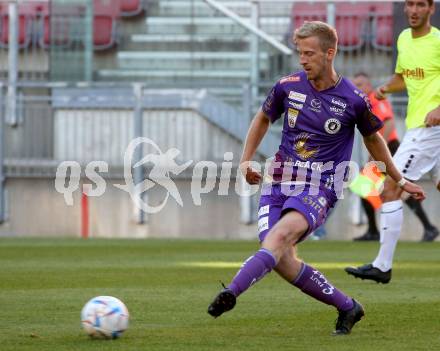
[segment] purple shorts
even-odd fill
[[[271,187],[270,195],[268,191],[261,195],[258,214],[258,221],[259,239],[262,243],[270,230],[286,212],[293,210],[297,211],[304,215],[309,225],[308,229],[298,241],[302,241],[312,232],[324,223],[330,208],[334,206],[336,199],[325,190],[321,189],[317,190],[317,194],[311,194],[307,189],[301,193],[289,196],[282,192],[280,184],[276,184]]]

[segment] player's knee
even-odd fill
[[[291,211],[283,216],[281,220],[271,229],[263,242],[263,247],[272,251],[277,257],[281,257],[285,253],[285,248],[290,247],[295,244],[308,228],[308,224],[304,216],[295,211]]]
[[[274,227],[269,234],[269,236],[274,243],[278,247],[284,247],[293,245],[304,233],[307,229],[308,225],[306,221],[297,220],[293,220],[288,223]]]
[[[269,234],[269,236],[271,240],[276,246],[277,247],[283,247],[287,245],[288,245],[292,235],[291,230],[289,230],[285,227],[276,227],[272,229],[272,230]]]

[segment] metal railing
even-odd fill
[[[58,167],[64,161],[74,161],[83,169],[93,161],[104,161],[108,166],[108,171],[102,176],[112,178],[121,178],[125,176],[125,160],[127,147],[134,138],[145,137],[154,144],[141,145],[132,156],[132,165],[136,164],[145,154],[156,154],[158,150],[164,152],[173,148],[179,150],[176,160],[180,165],[188,161],[211,161],[220,166],[225,160],[225,152],[232,152],[233,157],[232,164],[233,174],[236,174],[243,141],[249,124],[249,117],[207,94],[206,90],[165,90],[149,89],[141,84],[126,85],[92,84],[88,83],[76,84],[61,83],[43,84],[19,84],[20,97],[17,102],[18,119],[14,124],[4,124],[4,91],[0,84],[0,159],[2,167],[0,173],[0,223],[4,217],[2,202],[4,198],[4,177],[22,177],[54,178]],[[272,153],[278,140],[269,135],[262,147],[262,152]],[[135,185],[144,180],[144,167],[135,167],[132,172]],[[188,178],[194,170],[190,167],[178,177]],[[248,206],[251,200],[247,198],[241,205]],[[243,88],[245,96],[250,88]],[[140,211],[139,222],[144,220]],[[41,94],[44,87],[46,94]],[[247,216],[245,222],[251,221]],[[246,101],[245,106],[251,106]]]
[[[324,19],[337,25],[341,14],[334,11],[341,1],[325,2],[318,0],[312,2],[279,0],[258,0],[246,2],[221,2],[217,0],[191,0],[187,2],[173,2],[173,7],[166,1],[151,0],[147,19],[140,17],[136,23],[123,23],[127,28],[123,41],[118,50],[99,55],[99,63],[94,65],[83,44],[74,45],[72,55],[63,53],[63,48],[42,49],[36,40],[29,48],[18,50],[18,60],[6,57],[14,51],[0,47],[0,76],[11,79],[9,86],[13,94],[14,78],[18,82],[41,80],[64,80],[78,70],[66,60],[72,60],[77,68],[89,72],[82,80],[90,79],[92,68],[94,80],[137,82],[143,82],[163,88],[177,87],[186,88],[208,88],[209,92],[218,96],[237,107],[241,107],[240,91],[234,88],[248,82],[253,88],[253,105],[258,105],[259,97],[268,91],[264,87],[255,92],[255,87],[271,85],[283,75],[300,69],[296,52],[292,50],[291,35],[299,20],[308,19],[305,14],[294,15],[294,5],[299,4],[324,4],[325,10]],[[376,24],[383,17],[383,13],[370,10],[358,38],[351,37],[352,20],[344,19],[348,25],[347,29],[341,28],[341,38],[348,40],[337,55],[335,65],[338,72],[349,77],[358,71],[367,71],[375,82],[381,81],[393,71],[394,63],[393,42],[385,41],[377,42]],[[375,5],[378,1],[361,1],[355,3]],[[357,12],[345,11],[345,17],[353,17]],[[80,23],[85,23],[85,17],[80,17]],[[86,33],[78,32],[77,36],[83,37]],[[10,110],[14,111],[15,107],[11,105]],[[82,40],[74,40],[77,44]],[[17,100],[10,97],[9,101]]]
[[[210,160],[221,163],[224,150],[229,147],[221,139],[221,132],[236,142],[235,152],[237,157],[240,150],[240,145],[246,134],[250,119],[249,102],[246,98],[250,89],[246,86],[240,88],[244,98],[243,107],[247,112],[239,111],[207,93],[206,89],[195,90],[181,89],[158,90],[139,84],[125,85],[121,84],[59,83],[43,84],[18,84],[19,92],[17,102],[17,119],[15,124],[6,123],[4,139],[5,151],[5,161],[8,166],[26,166],[26,159],[32,167],[39,163],[44,168],[52,165],[53,161],[74,160],[82,164],[98,159],[103,160],[114,166],[116,171],[123,165],[123,150],[136,135],[133,131],[138,122],[133,121],[144,118],[142,134],[157,141],[158,146],[164,150],[175,146],[186,153],[180,157],[187,157],[196,160]],[[268,143],[262,146],[262,153],[268,155],[273,152],[273,145]],[[0,110],[5,111],[4,90],[0,89]],[[186,123],[194,128],[193,138],[185,138],[181,133],[189,133],[191,128],[186,127]],[[224,145],[217,148],[209,143]]]
[[[230,10],[220,2],[215,0],[202,0],[215,9],[219,11],[225,15],[233,20],[241,26],[245,28],[259,38],[263,40],[274,48],[278,50],[282,53],[286,55],[292,55],[292,50],[288,47],[265,32],[259,29],[258,19],[259,15],[259,10],[255,11],[253,7],[252,8],[251,23],[244,19],[240,16]],[[257,3],[255,2],[251,2],[252,5]]]

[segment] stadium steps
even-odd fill
[[[216,35],[200,35],[180,34],[176,35],[156,34],[136,34],[131,36],[131,40],[126,47],[127,50],[150,51],[187,51],[189,47],[196,51],[207,51],[211,52],[220,51],[238,51],[249,50],[249,36],[237,35],[233,35],[224,37],[220,37]]]
[[[250,35],[235,35],[221,36],[213,34],[199,34],[195,35],[187,34],[136,34],[131,36],[131,41],[126,44],[125,50],[138,51],[186,51],[190,48],[195,51],[223,52],[231,51],[238,52],[249,51]],[[284,35],[274,35],[273,37],[281,42],[284,38]]]
[[[156,70],[192,70],[209,70],[204,74],[209,74],[210,70],[233,71],[249,70],[249,66],[251,58],[250,53],[246,52],[185,52],[179,51],[149,52],[133,52],[127,51],[125,52],[119,52],[117,56],[119,68],[123,69]],[[260,61],[261,69],[265,70],[269,68],[269,54],[263,51],[260,55]]]
[[[105,81],[140,81],[160,87],[169,87],[175,84],[181,87],[203,87],[215,86],[226,88],[218,91],[226,101],[234,101],[234,105],[241,105],[241,90],[234,96],[224,93],[238,88],[242,90],[243,84],[250,82],[252,57],[249,52],[251,35],[248,31],[201,0],[153,0],[149,9],[148,15],[144,22],[144,28],[137,33],[132,34],[124,44],[124,49],[116,55],[115,66],[102,68],[96,72],[98,79]],[[288,31],[290,21],[289,17],[291,4],[277,6],[261,4],[260,28],[281,42]],[[274,56],[274,50],[260,40],[261,47],[260,68],[262,80],[279,68],[279,52]],[[221,2],[240,15],[246,20],[250,21],[251,6],[247,0],[226,0]]]
[[[208,16],[213,16],[219,12],[212,8],[203,1],[191,1],[168,0],[163,1],[159,1],[159,8],[161,15],[171,17],[192,16],[190,15],[203,17]],[[241,16],[250,16],[250,3],[247,1],[226,1],[222,4],[228,7],[228,8]]]
[[[222,36],[233,34],[248,34],[247,30],[240,26],[231,19],[227,17],[175,17],[158,17],[148,17],[146,20],[147,32],[153,34],[215,34]],[[290,23],[289,17],[264,17],[260,19],[260,26],[263,31],[271,34],[282,35],[286,33]]]
[[[218,11],[212,8],[202,1],[193,1],[195,2],[188,1],[170,0],[168,1],[160,1],[159,4],[161,14],[171,17],[189,16],[193,15],[202,17],[207,16],[212,16],[218,14]],[[230,1],[222,1],[222,4],[237,14],[243,17],[249,17],[251,14],[251,5],[249,1],[239,1],[234,0]],[[263,16],[272,17],[284,16],[290,9],[290,3],[286,6],[282,4],[278,4],[274,7],[273,4],[263,4],[260,5],[260,12],[265,14]]]
[[[175,83],[181,83],[181,84],[194,82],[196,80],[200,80],[200,83],[213,84],[225,84],[242,85],[244,79],[249,78],[249,70],[237,70],[233,71],[229,70],[223,71],[217,70],[213,71],[199,70],[185,70],[179,69],[173,70],[143,69],[145,70],[133,69],[115,69],[117,70],[106,69],[98,72],[100,78],[110,78],[115,77],[119,80],[132,81],[138,81],[165,85]]]

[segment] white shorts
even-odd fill
[[[436,185],[440,182],[440,126],[425,128],[415,128],[407,131],[393,159],[397,167],[402,173],[404,177],[412,181],[418,180],[425,174],[429,172]]]

